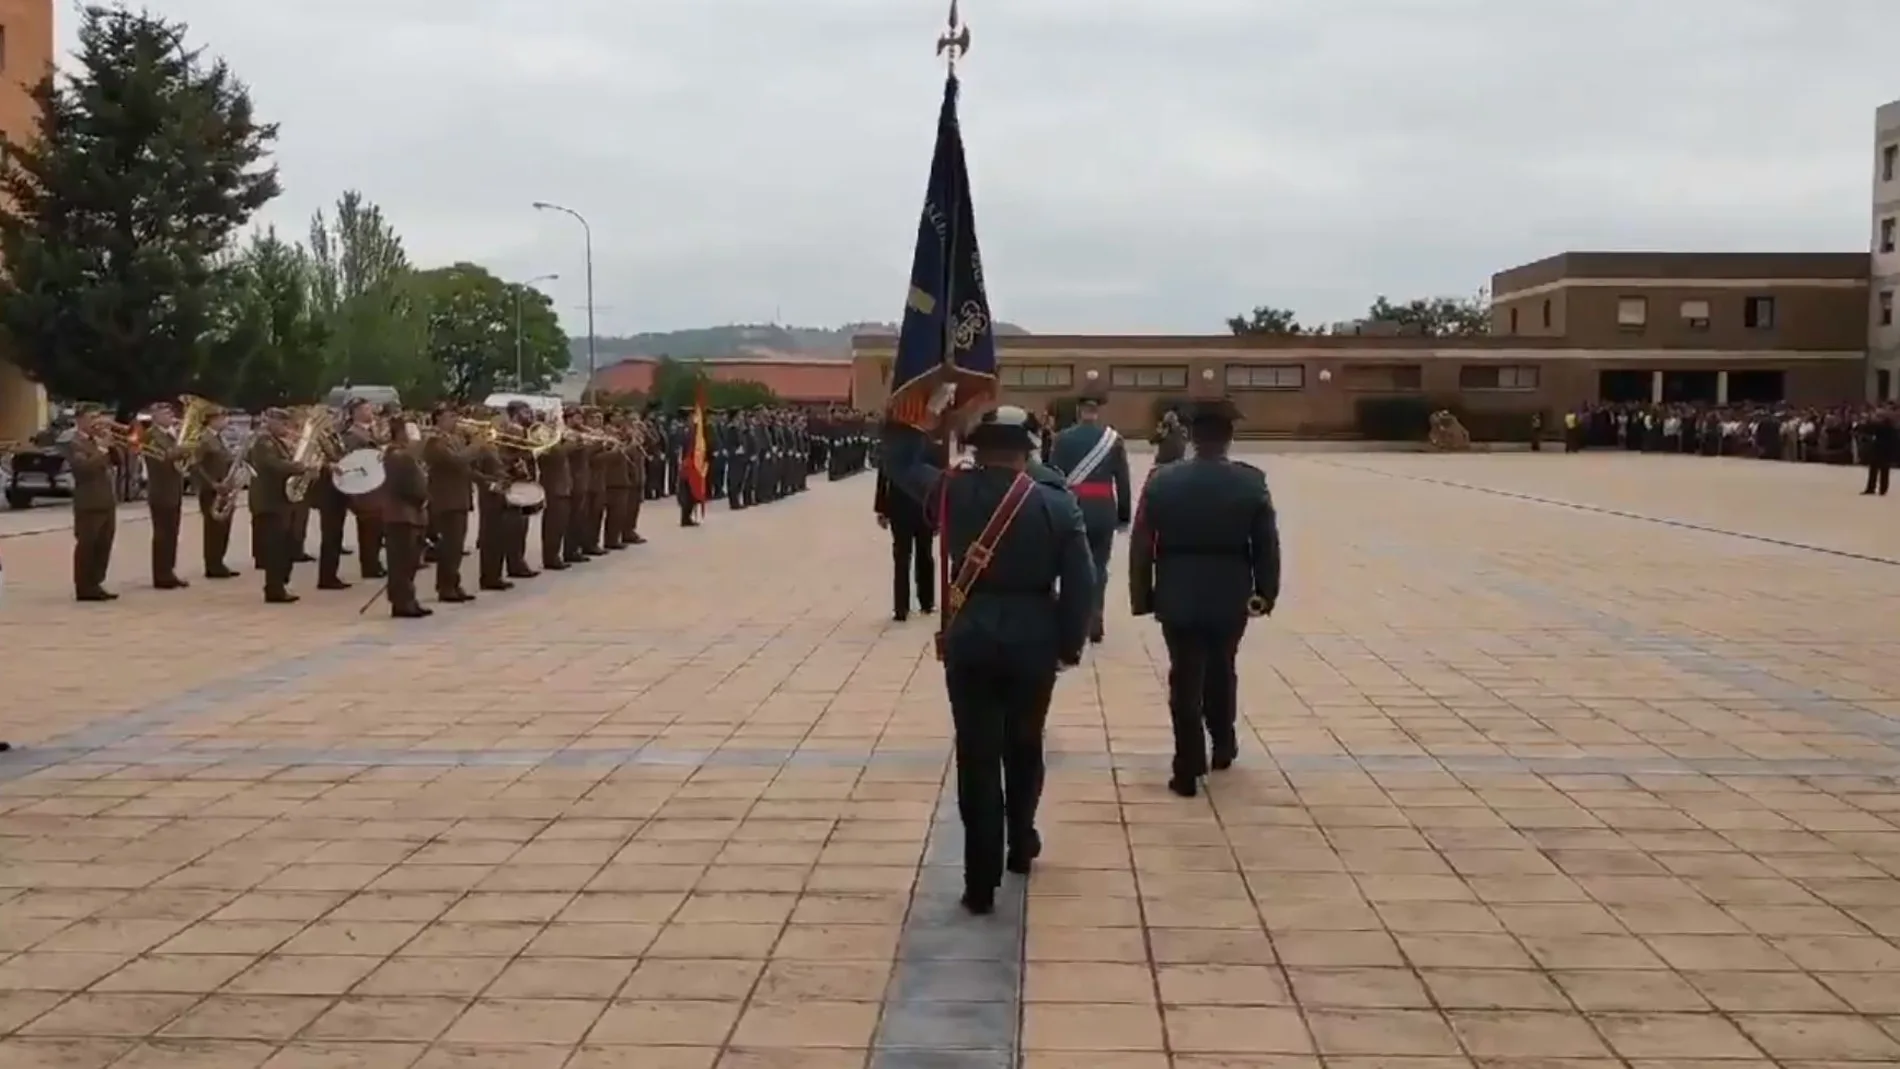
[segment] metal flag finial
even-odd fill
[[[960,17],[959,0],[951,0],[946,26],[938,38],[936,50],[938,55],[945,57],[950,73],[954,75],[958,61],[969,51],[971,39],[970,30]]]

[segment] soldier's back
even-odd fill
[[[1144,492],[1142,524],[1154,562],[1154,613],[1162,624],[1189,626],[1223,626],[1246,621],[1248,599],[1256,593],[1256,569],[1267,555],[1260,544],[1275,522],[1264,472],[1250,465],[1225,459],[1196,458],[1177,462],[1155,472]],[[1277,589],[1277,534],[1270,555]]]
[[[1040,478],[1031,472],[1032,485],[1013,521],[996,541],[993,556],[969,589],[969,599],[952,621],[949,638],[953,646],[962,642],[1017,644],[1053,652],[1059,648],[1080,647],[1093,575],[1080,510],[1058,476],[1044,469]],[[944,492],[947,536],[953,577],[1001,505],[1018,475],[1007,468],[978,468],[948,472]]]

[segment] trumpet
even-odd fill
[[[457,421],[457,428],[471,437],[491,445],[539,456],[561,444],[562,436],[555,428],[545,424],[534,424],[517,433],[503,429],[488,421],[464,418]]]

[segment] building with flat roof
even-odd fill
[[[999,339],[1001,391],[1010,402],[1040,410],[1085,390],[1106,394],[1108,418],[1126,428],[1144,427],[1171,401],[1226,396],[1240,408],[1249,434],[1310,435],[1352,432],[1362,398],[1411,397],[1473,413],[1547,415],[1590,401],[1778,401],[1817,406],[1861,398],[1865,387],[1868,257],[1858,254],[1578,253],[1554,256],[1496,274],[1490,335],[1446,338],[1386,334],[1261,336],[1030,336]],[[880,406],[888,396],[896,340],[885,334],[854,339],[854,392],[862,407]]]
[[[704,372],[713,381],[751,381],[767,387],[784,403],[809,407],[850,403],[852,395],[853,365],[842,359],[747,358],[711,358],[678,361],[682,364]],[[650,393],[659,364],[659,358],[634,357],[600,369],[593,381],[594,392],[609,394]]]
[[[52,0],[0,0],[0,130],[15,141],[33,136],[39,116],[29,91],[52,69],[54,41]],[[26,439],[47,422],[47,399],[44,389],[28,379],[0,350],[0,440]]]
[[[1895,296],[1900,290],[1900,199],[1900,100],[1881,106],[1876,112],[1873,164],[1872,226],[1870,247],[1871,275],[1868,309],[1869,334],[1868,351],[1870,397],[1886,400],[1900,400],[1900,323],[1896,323]]]

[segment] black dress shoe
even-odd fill
[[[398,619],[416,619],[425,618],[433,615],[433,610],[423,606],[414,606],[401,609],[392,609],[391,616]]]
[[[160,590],[174,590],[187,589],[190,585],[188,581],[175,577],[167,580],[155,583],[154,588]]]
[[[365,569],[362,574],[362,578],[366,581],[377,581],[386,579],[388,574],[386,570],[382,569]]]
[[[531,579],[538,576],[541,572],[531,569],[523,569],[508,572],[508,576],[512,579]]]
[[[292,563],[310,563],[315,562],[317,558],[306,553],[300,553],[292,557]]]
[[[646,544],[648,540],[642,535],[635,533],[629,537],[628,542],[633,545],[641,545]]]
[[[477,596],[464,592],[457,591],[446,594],[438,594],[438,601],[451,604],[471,602],[475,600]]]
[[[1032,870],[1034,861],[1040,856],[1042,845],[1039,834],[1032,829],[1011,842],[1006,861],[1006,869],[1013,874],[1028,876]]]
[[[353,584],[339,579],[330,579],[328,580],[321,580],[317,585],[317,589],[323,591],[338,591],[350,589]]]
[[[1198,790],[1197,777],[1174,776],[1168,782],[1168,789],[1173,793],[1184,798],[1193,798],[1197,796]]]
[[[893,617],[894,622],[902,623],[907,621],[909,617],[907,611],[898,611],[893,613]]]
[[[264,599],[267,604],[294,604],[300,600],[300,596],[287,592],[275,594],[266,594]]]
[[[514,584],[506,581],[499,581],[497,582],[484,582],[479,584],[479,588],[483,590],[499,592],[513,589]]]
[[[76,593],[76,600],[80,602],[109,602],[117,599],[118,595],[101,590]]]
[[[1213,748],[1210,764],[1211,769],[1215,771],[1223,771],[1231,768],[1237,758],[1237,746],[1230,744],[1225,745],[1218,745]]]
[[[205,577],[209,580],[219,580],[239,577],[242,573],[234,570],[226,569],[214,571],[208,571]]]
[[[959,902],[965,910],[974,915],[988,915],[995,912],[995,892],[993,888],[984,889],[967,888]]]

